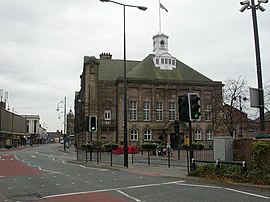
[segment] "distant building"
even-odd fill
[[[63,133],[61,129],[61,131],[57,130],[56,132],[47,132],[48,136],[48,142],[51,143],[59,143],[61,139],[62,141],[63,137]]]
[[[48,143],[48,135],[46,129],[44,128],[40,125],[38,131],[38,136],[39,144],[44,144]]]
[[[203,75],[174,57],[168,51],[168,36],[162,33],[159,33],[153,37],[153,50],[154,54],[150,54],[140,61],[127,60],[127,111],[128,145],[139,145],[144,142],[153,141],[160,141],[164,145],[170,141],[173,148],[177,147],[184,142],[184,138],[188,131],[185,123],[181,123],[180,128],[180,135],[175,134],[173,126],[173,122],[178,119],[178,96],[184,95],[191,92],[198,93],[201,99],[200,102],[202,115],[200,119],[192,124],[193,140],[202,142],[210,146],[212,145],[215,128],[213,119],[214,115],[213,111],[217,105],[222,105],[222,83],[218,81],[214,81]],[[124,135],[123,122],[124,96],[123,73],[123,60],[113,59],[111,54],[106,53],[102,53],[99,58],[84,56],[83,71],[81,75],[81,88],[75,95],[75,131],[77,144],[93,141],[98,144],[109,142],[116,142],[123,143]],[[89,116],[98,116],[98,126],[96,132],[89,132]]]
[[[30,141],[35,144],[38,143],[39,143],[39,131],[40,123],[40,119],[39,115],[22,115],[22,117],[25,117],[26,121],[26,128],[27,136]]]
[[[6,110],[6,105],[5,103],[1,101],[0,104],[0,148],[2,148],[6,146],[11,146],[16,147],[19,145],[25,144],[27,139],[26,134],[27,136],[26,129],[26,121],[25,117],[22,116],[8,110]]]
[[[69,113],[67,115],[67,136],[70,144],[74,144],[74,115],[71,109],[70,109]]]

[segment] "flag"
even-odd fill
[[[168,11],[160,2],[160,8],[164,9],[167,13]]]

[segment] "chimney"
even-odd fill
[[[102,53],[99,55],[101,60],[112,59],[112,55],[109,53]]]

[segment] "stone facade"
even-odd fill
[[[212,110],[214,105],[221,100],[221,90],[222,86],[221,82],[190,82],[186,83],[181,81],[141,80],[127,79],[127,85],[128,121],[127,125],[128,135],[128,145],[139,145],[145,141],[156,141],[161,140],[161,143],[165,145],[168,140],[175,147],[184,142],[184,138],[188,131],[184,122],[180,126],[180,136],[176,135],[174,131],[173,124],[174,120],[178,118],[178,96],[192,92],[199,93],[201,100],[201,109],[202,115],[200,120],[192,124],[193,133],[193,139],[204,142],[207,145],[212,145],[213,135],[215,134],[212,116],[213,116]],[[75,119],[75,128],[77,128],[76,137],[79,144],[85,142],[97,142],[101,143],[110,142],[117,142],[122,143],[124,134],[123,123],[124,95],[123,79],[119,78],[118,80],[110,81],[98,80],[99,69],[101,64],[105,61],[112,60],[111,58],[101,58],[98,60],[92,57],[85,57],[83,72],[81,76],[81,90],[77,94],[75,101],[75,112],[77,107],[77,116]],[[90,115],[96,115],[98,118],[98,128],[97,132],[89,132],[87,128],[87,120]],[[144,103],[149,104],[149,118],[144,117],[144,111],[148,110]],[[161,117],[158,117],[157,103],[161,103]],[[80,110],[83,115],[78,113]]]

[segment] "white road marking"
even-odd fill
[[[154,186],[160,186],[164,185],[175,184],[184,182],[186,181],[173,181],[171,182],[159,183],[153,184],[149,184],[141,185],[126,187],[115,188],[107,189],[98,190],[90,191],[81,192],[77,192],[62,194],[52,195],[43,197],[44,199],[57,197],[66,196],[77,195],[82,194],[97,193],[104,192],[115,191],[131,189],[147,187]]]
[[[178,183],[175,184],[182,186],[198,187],[205,188],[220,189],[224,189],[230,191],[239,193],[252,196],[265,199],[269,199],[270,197],[260,195],[248,192],[238,190],[229,188],[225,188],[216,186],[200,185],[194,184]]]
[[[240,193],[247,195],[258,197],[258,198],[269,199],[269,197],[264,196],[252,193],[247,192],[234,189],[226,188],[224,189],[235,192]]]
[[[130,199],[138,202],[142,201],[138,199],[123,192],[124,191],[117,190],[115,190],[128,198],[130,198]]]
[[[177,185],[187,186],[194,187],[210,188],[216,189],[220,189],[223,187],[213,186],[203,185],[189,184],[181,183],[177,183]]]

